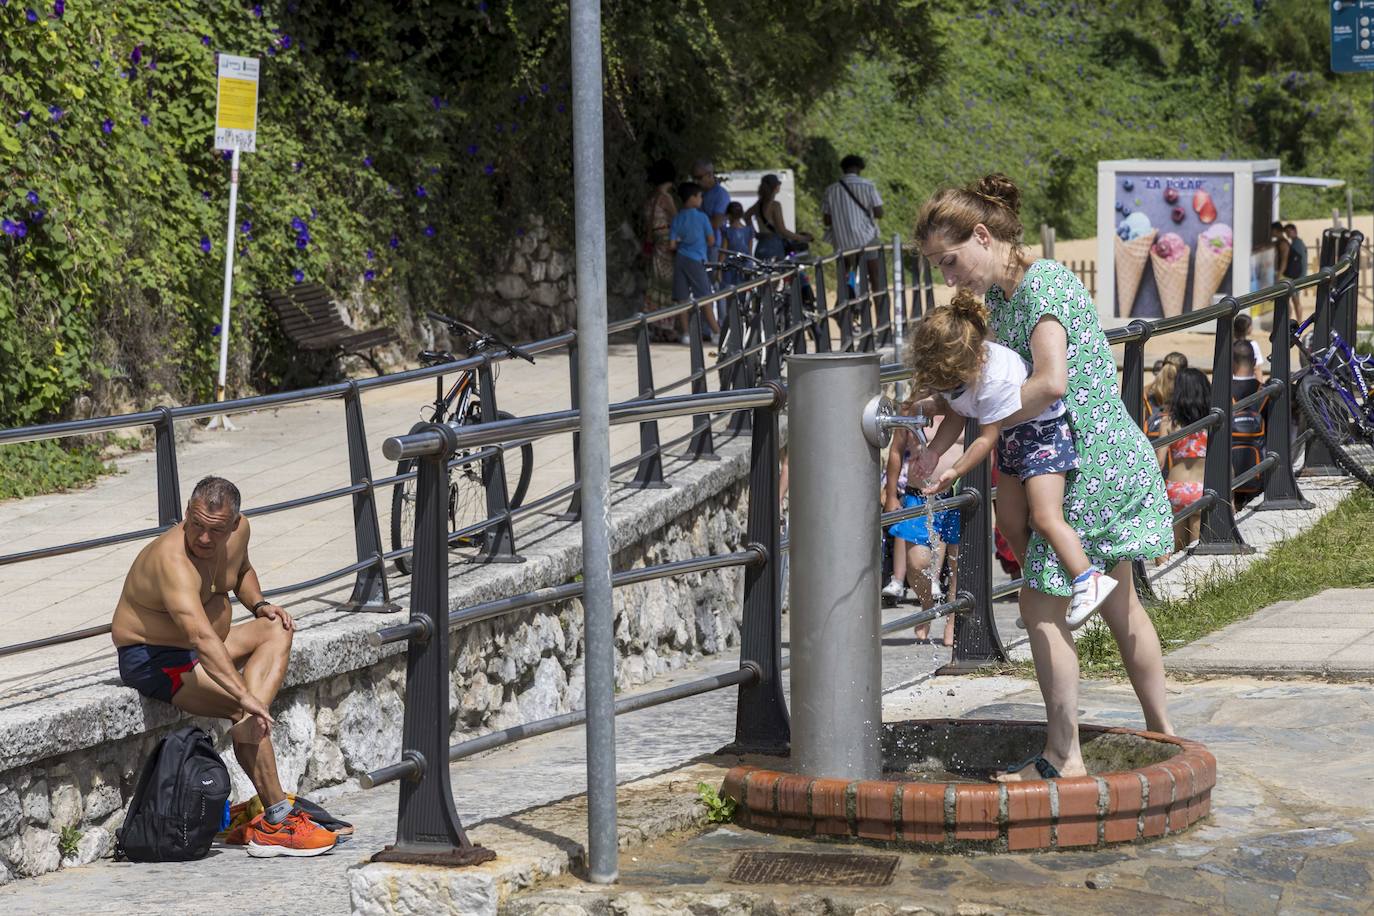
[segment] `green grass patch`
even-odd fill
[[[1147,603],[1147,607],[1166,653],[1278,602],[1305,598],[1328,588],[1374,587],[1374,553],[1361,548],[1374,524],[1374,493],[1363,487],[1351,494],[1307,531],[1273,547],[1266,556],[1235,576],[1219,576],[1206,582],[1188,599]],[[1089,677],[1124,677],[1125,673],[1116,643],[1101,618],[1095,618],[1076,642],[1082,673]],[[1034,665],[1028,661],[1009,664],[989,672],[1034,677]]]
[[[113,465],[101,460],[99,447],[92,445],[82,445],[67,449],[52,440],[0,446],[0,500],[28,497],[66,490],[87,485],[103,475],[116,472]]]

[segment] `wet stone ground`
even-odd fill
[[[860,916],[907,913],[1162,914],[1374,914],[1374,686],[1229,678],[1170,685],[1171,707],[1182,735],[1205,742],[1219,760],[1212,816],[1185,833],[1149,842],[1097,850],[1008,854],[936,854],[903,848],[773,836],[723,824],[623,851],[620,883],[610,892],[566,877],[508,901],[502,911],[521,916],[688,914],[854,914]],[[892,882],[882,887],[826,886],[817,883],[748,885],[729,880],[738,856],[749,851],[898,856]],[[966,717],[1043,718],[1033,689],[1011,691],[1003,678],[965,684],[969,693],[985,692],[988,701],[960,710]],[[1085,686],[1080,702],[1084,721],[1138,726],[1138,712],[1128,685],[1100,682]]]

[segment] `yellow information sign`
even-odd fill
[[[242,152],[253,152],[256,148],[256,115],[258,95],[259,60],[220,54],[218,64],[218,89],[215,131],[215,149],[238,149]]]

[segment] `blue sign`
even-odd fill
[[[1374,0],[1331,0],[1331,68],[1333,72],[1374,72]]]

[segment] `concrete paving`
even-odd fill
[[[1275,604],[1168,654],[1165,660],[1168,671],[1195,675],[1248,674],[1273,677],[1316,676],[1335,678],[1374,678],[1374,589],[1329,589],[1302,600]]]

